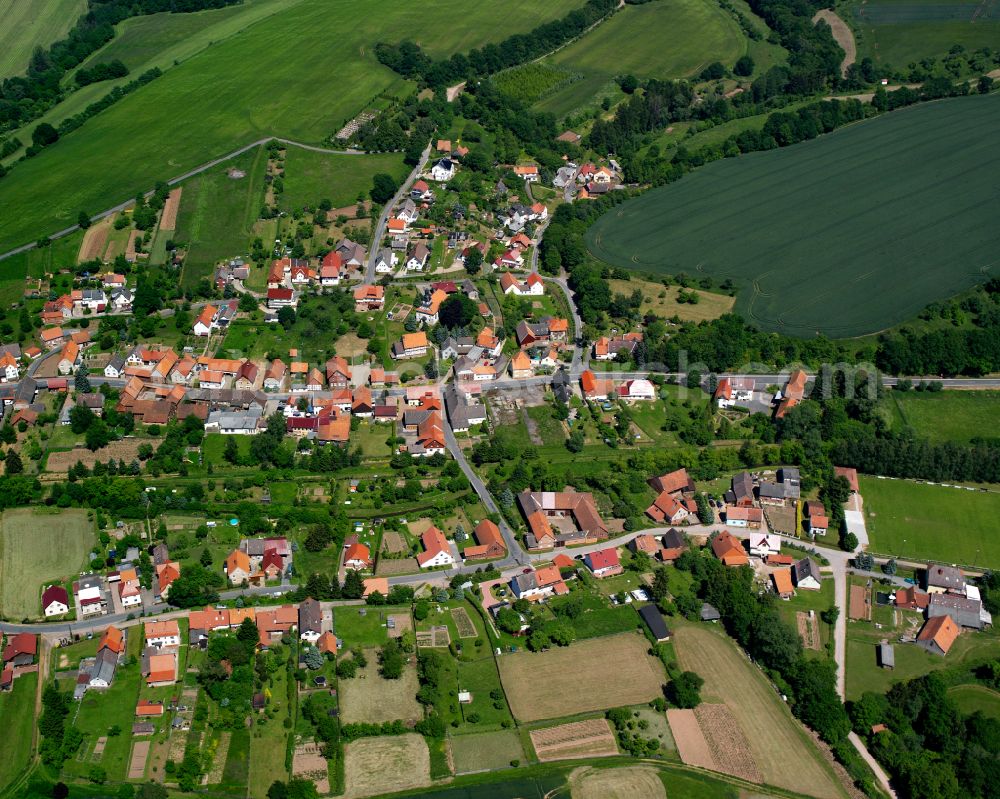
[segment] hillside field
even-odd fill
[[[995,534],[995,520],[1000,510],[1000,492],[971,490],[899,480],[863,477],[860,485],[871,548],[874,553],[982,567],[1000,568],[1000,541]]]
[[[1000,39],[1000,6],[995,2],[972,2],[968,0],[934,0],[930,2],[914,2],[910,0],[848,0],[840,15],[855,30],[859,58],[870,57],[878,64],[905,71],[909,64],[929,56],[944,58],[953,45],[963,45],[969,52],[985,46],[995,50]]]
[[[647,272],[701,274],[733,279],[740,287],[735,309],[764,329],[803,337],[821,333],[834,337],[858,336],[885,329],[913,317],[930,302],[948,297],[990,277],[1000,237],[994,218],[995,174],[1000,165],[1000,155],[989,134],[1000,122],[1000,95],[987,95],[930,103],[897,111],[794,146],[714,162],[671,185],[658,188],[609,211],[590,228],[586,237],[592,253],[608,264]]]
[[[995,437],[997,433],[995,427],[1000,409],[1000,391],[943,391],[939,392],[892,392],[889,399],[895,411],[894,426],[900,430],[910,429],[919,437],[939,442],[967,443],[978,437]]]
[[[4,21],[0,34],[0,79],[23,74],[27,67],[34,48],[39,46],[45,48],[64,37],[87,8],[87,0],[0,0],[0,20]]]
[[[77,573],[84,564],[87,554],[95,544],[95,529],[85,510],[64,510],[57,513],[39,512],[25,508],[5,511],[0,522],[0,612],[5,618],[16,619],[40,616],[40,594],[43,582],[69,577]]]
[[[617,75],[632,74],[639,78],[665,78],[692,75],[717,59],[728,66],[746,52],[746,39],[734,18],[716,4],[705,0],[676,0],[669,3],[654,2],[641,5],[627,5],[588,33],[541,63],[578,75],[577,79],[554,91],[538,103],[539,109],[560,114],[572,111]]]
[[[300,209],[306,206],[314,207],[325,198],[331,200],[334,208],[353,205],[360,194],[367,198],[375,173],[391,174],[400,183],[411,170],[403,162],[403,154],[393,153],[365,155],[340,155],[317,152],[290,146],[285,150],[284,169],[284,191],[280,198],[281,208]]]
[[[81,207],[100,211],[152,187],[157,180],[173,177],[255,140],[274,135],[315,143],[325,139],[383,94],[401,94],[406,82],[377,62],[372,51],[376,42],[411,38],[426,47],[432,56],[442,56],[523,32],[581,5],[580,0],[561,0],[541,6],[522,0],[513,0],[503,5],[450,0],[428,6],[391,3],[386,0],[302,0],[171,67],[165,74],[92,119],[35,158],[18,165],[0,183],[0,207],[4,207],[4,224],[0,230],[0,252],[73,224]]]

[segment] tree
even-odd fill
[[[67,799],[69,792],[67,785],[60,781],[53,785],[51,794],[53,799]]]
[[[234,465],[238,463],[239,455],[239,448],[235,437],[229,435],[226,439],[223,456],[226,461]]]
[[[734,74],[741,77],[747,77],[753,74],[755,66],[753,58],[747,54],[737,60],[733,68]]]
[[[207,568],[211,566],[213,559],[210,551],[207,547],[203,549],[199,561],[202,566]]]
[[[378,204],[383,205],[389,202],[394,196],[398,188],[397,182],[391,175],[384,173],[376,173],[373,177],[373,185],[370,194],[372,201]]]
[[[32,142],[35,147],[40,148],[48,146],[56,142],[59,138],[59,133],[50,123],[41,123],[32,131]]]
[[[439,311],[440,324],[449,329],[462,328],[468,326],[472,320],[478,316],[478,305],[463,293],[458,292],[451,295],[441,303]]]
[[[501,631],[511,634],[516,634],[520,632],[523,623],[520,614],[509,608],[504,608],[497,613],[496,617],[497,625]]]
[[[347,571],[342,590],[342,594],[345,599],[360,599],[364,592],[364,587],[361,575],[357,570],[349,569]]]
[[[5,470],[6,474],[19,474],[23,472],[23,463],[17,452],[13,449],[9,449],[6,454],[5,459]]]
[[[392,638],[382,647],[379,654],[380,674],[384,679],[398,679],[402,676],[405,665],[405,660],[402,649],[398,639]]]
[[[259,640],[259,632],[253,620],[249,618],[244,618],[240,626],[237,631],[237,639],[247,645],[252,644],[256,645]]]
[[[465,260],[465,268],[469,275],[475,275],[480,272],[483,262],[483,255],[481,250],[477,247],[472,247]]]
[[[77,225],[82,229],[86,229],[90,227],[91,223],[91,219],[89,214],[85,211],[81,210],[78,215]]]
[[[857,537],[853,532],[846,532],[840,537],[839,544],[840,548],[844,551],[851,552],[856,550],[859,544]]]
[[[289,306],[285,306],[279,309],[277,316],[278,321],[285,330],[290,330],[295,323],[297,318],[296,311]]]
[[[90,409],[82,405],[74,405],[69,414],[70,426],[73,433],[78,435],[86,432],[97,417]]]
[[[74,390],[79,393],[92,393],[92,387],[88,376],[85,370],[81,368],[77,370],[74,376]]]
[[[701,379],[701,373],[697,370],[692,369],[687,373],[686,384],[688,388],[693,389],[700,387]]]
[[[700,522],[704,525],[709,525],[715,523],[715,515],[706,495],[702,493],[697,493],[696,500],[698,510],[697,514]]]
[[[705,681],[696,673],[691,671],[685,671],[672,680],[667,686],[665,691],[667,699],[678,708],[695,708],[701,703],[700,690]]]

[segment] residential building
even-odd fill
[[[608,538],[608,527],[601,518],[592,494],[572,491],[554,492],[533,492],[525,491],[518,495],[517,501],[530,529],[525,538],[529,549],[546,549],[569,544],[593,543]],[[559,527],[558,532],[553,532],[553,525]]]
[[[42,594],[42,607],[45,618],[63,615],[69,611],[69,598],[68,593],[64,587],[60,585],[53,585],[46,588]]]
[[[369,547],[355,540],[355,541],[346,547],[344,558],[344,567],[348,569],[359,571],[371,569],[373,563]]]
[[[517,574],[509,583],[512,591],[516,599],[540,600],[550,596],[567,594],[569,590],[562,578],[558,568],[554,565],[540,567],[530,572]]]
[[[444,566],[453,566],[456,562],[445,536],[439,529],[432,525],[421,536],[424,552],[417,554],[418,565],[423,569]]]
[[[313,643],[317,642],[322,632],[323,613],[319,602],[315,599],[310,597],[300,603],[298,609],[298,629],[301,639]]]
[[[623,573],[617,551],[614,547],[609,547],[604,549],[589,553],[584,556],[584,561],[595,577],[601,579]]]
[[[725,510],[726,517],[725,525],[734,527],[756,529],[760,527],[763,521],[763,513],[761,508],[737,506],[727,506]]]
[[[918,634],[916,640],[918,646],[933,654],[945,656],[959,636],[961,629],[949,615],[943,615],[928,619]]]
[[[809,590],[821,590],[821,576],[818,564],[812,559],[807,557],[795,562],[792,568],[792,573],[796,587]]]
[[[145,625],[145,644],[154,648],[175,647],[181,644],[179,625],[176,620],[172,620],[148,622]]]
[[[506,544],[498,526],[489,519],[483,519],[474,530],[474,534],[477,545],[466,547],[463,554],[464,560],[502,559],[506,554]]]
[[[934,594],[947,593],[965,593],[966,584],[962,571],[956,567],[936,564],[928,564],[926,571],[926,585],[928,593]]]
[[[748,540],[749,550],[751,555],[766,559],[771,555],[780,553],[781,543],[781,538],[777,535],[762,533],[754,533],[749,536]]]
[[[711,546],[714,554],[725,566],[741,566],[749,564],[749,558],[740,540],[731,535],[728,531],[724,531],[712,538]]]

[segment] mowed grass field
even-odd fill
[[[684,624],[677,627],[673,641],[679,664],[684,669],[695,671],[706,681],[701,693],[704,701],[720,701],[726,704],[735,717],[748,741],[755,761],[766,783],[799,792],[807,785],[810,796],[834,798],[844,796],[843,790],[816,748],[767,680],[738,649],[735,643],[715,628]]]
[[[156,180],[168,179],[260,138],[274,135],[318,143],[371,104],[380,93],[400,94],[406,83],[376,60],[372,51],[378,41],[416,40],[435,56],[444,56],[530,29],[582,5],[579,0],[559,0],[543,5],[521,0],[498,4],[448,0],[428,6],[396,3],[389,0],[302,0],[194,55],[96,117],[35,158],[19,165],[0,182],[0,207],[4,208],[4,224],[0,230],[0,252],[73,224],[80,209],[102,210],[153,186]]]
[[[280,196],[279,202],[282,208],[300,209],[306,206],[314,207],[324,199],[330,199],[335,208],[354,204],[360,194],[367,199],[374,174],[385,173],[392,175],[398,182],[402,182],[411,169],[403,164],[403,155],[399,153],[363,155],[340,155],[316,152],[289,145],[285,150],[284,169],[284,191]]]
[[[0,719],[4,720],[7,740],[4,755],[0,760],[0,790],[5,789],[27,767],[30,758],[35,715],[35,701],[39,676],[35,673],[23,675],[17,678],[10,692],[0,693]]]
[[[0,0],[0,20],[4,21],[0,34],[0,79],[23,74],[27,67],[33,50],[37,47],[46,48],[64,37],[87,8],[87,0]]]
[[[937,442],[951,441],[959,443],[966,443],[977,437],[992,437],[997,435],[996,424],[1000,410],[1000,392],[990,391],[944,391],[940,392],[893,392],[890,397],[896,412],[895,424],[901,429],[911,428],[917,436]]]
[[[26,509],[12,509],[4,512],[0,524],[0,614],[9,619],[41,616],[40,594],[43,583],[69,577],[79,572],[96,540],[94,523],[88,519],[87,511],[80,509],[67,509],[56,513]]]
[[[859,336],[887,328],[914,316],[931,301],[947,297],[987,279],[1000,237],[991,209],[1000,154],[988,135],[1000,122],[1000,96],[994,94],[926,104],[891,113],[791,147],[714,162],[676,183],[653,190],[610,211],[591,227],[586,237],[592,253],[608,264],[650,272],[700,274],[732,279],[741,287],[735,308],[764,329],[807,337],[821,332],[833,337]]]
[[[1000,568],[1000,539],[996,535],[995,519],[1000,512],[1000,493],[994,490],[989,492],[918,483],[902,480],[864,477],[859,480],[872,552],[889,555],[984,567]]]
[[[967,684],[952,687],[948,691],[948,695],[957,705],[960,711],[966,714],[971,714],[978,711],[991,718],[1000,719],[1000,693],[985,686],[977,684]]]
[[[498,662],[502,682],[514,717],[521,721],[535,721],[647,702],[659,695],[666,677],[661,663],[648,654],[648,644],[642,636],[632,632],[574,642],[569,647],[555,648],[540,653],[522,652],[501,657]],[[540,678],[539,675],[560,675],[557,679]],[[615,664],[612,672],[607,671],[610,663]]]
[[[628,281],[615,279],[609,280],[612,293],[629,296],[638,289],[643,295],[643,301],[640,309],[641,313],[652,313],[661,318],[670,318],[677,316],[684,321],[700,321],[714,319],[732,310],[736,298],[726,295],[693,289],[700,298],[698,304],[682,303],[677,302],[678,293],[682,290],[677,284],[666,287],[659,283],[634,278]]]
[[[687,76],[698,72],[714,60],[729,65],[746,52],[747,40],[733,17],[710,0],[674,0],[669,3],[650,3],[632,6],[627,5],[591,31],[540,63],[565,70],[581,77],[552,92],[537,103],[539,109],[562,115],[577,108],[618,75],[632,74],[639,78],[662,78]]]
[[[983,2],[935,0],[878,0],[871,2],[853,0],[843,9],[842,18],[855,29],[859,58],[871,57],[877,65],[905,71],[909,64],[929,56],[940,58],[946,56],[952,46],[958,44],[970,51],[983,47],[995,49],[1000,38],[1000,7],[994,2]]]
[[[201,278],[210,276],[213,264],[220,259],[246,254],[249,248],[253,223],[259,216],[264,197],[267,154],[263,147],[259,147],[225,164],[219,165],[185,182],[178,213],[176,230],[171,236],[175,241],[183,243],[188,249],[181,277],[182,286],[189,287],[195,285]],[[245,176],[238,179],[229,178],[229,168],[237,168],[245,172]]]

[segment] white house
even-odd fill
[[[378,251],[375,261],[375,270],[376,274],[391,274],[398,262],[397,256],[391,249],[384,248]]]
[[[430,175],[431,179],[437,182],[445,182],[453,178],[456,170],[455,164],[450,158],[442,158],[433,165]]]
[[[145,641],[147,646],[153,646],[158,648],[176,646],[180,646],[180,632],[178,624],[176,620],[162,621],[150,622],[145,625]]]
[[[69,611],[69,601],[66,589],[58,585],[54,585],[45,589],[42,595],[42,605],[45,618],[63,615]]]
[[[5,352],[0,357],[0,382],[6,382],[17,381],[19,376],[19,368],[17,359],[10,352]]]
[[[430,250],[422,243],[418,243],[414,248],[411,254],[408,258],[405,265],[407,270],[414,271],[424,271],[430,256]]]
[[[504,273],[501,277],[499,282],[504,294],[507,295],[513,294],[517,296],[542,296],[545,290],[544,282],[540,276],[536,273],[531,273],[525,282],[518,281],[514,276],[509,273]]]
[[[771,555],[780,554],[781,540],[779,536],[770,534],[760,533],[752,533],[749,537],[749,550],[751,555],[758,556],[763,559]]]
[[[633,401],[653,401],[656,397],[656,391],[654,386],[649,380],[640,378],[626,381],[618,389],[619,396],[623,399]]]
[[[455,565],[456,561],[444,535],[438,528],[432,526],[421,536],[425,551],[417,555],[418,566],[423,569]]]

